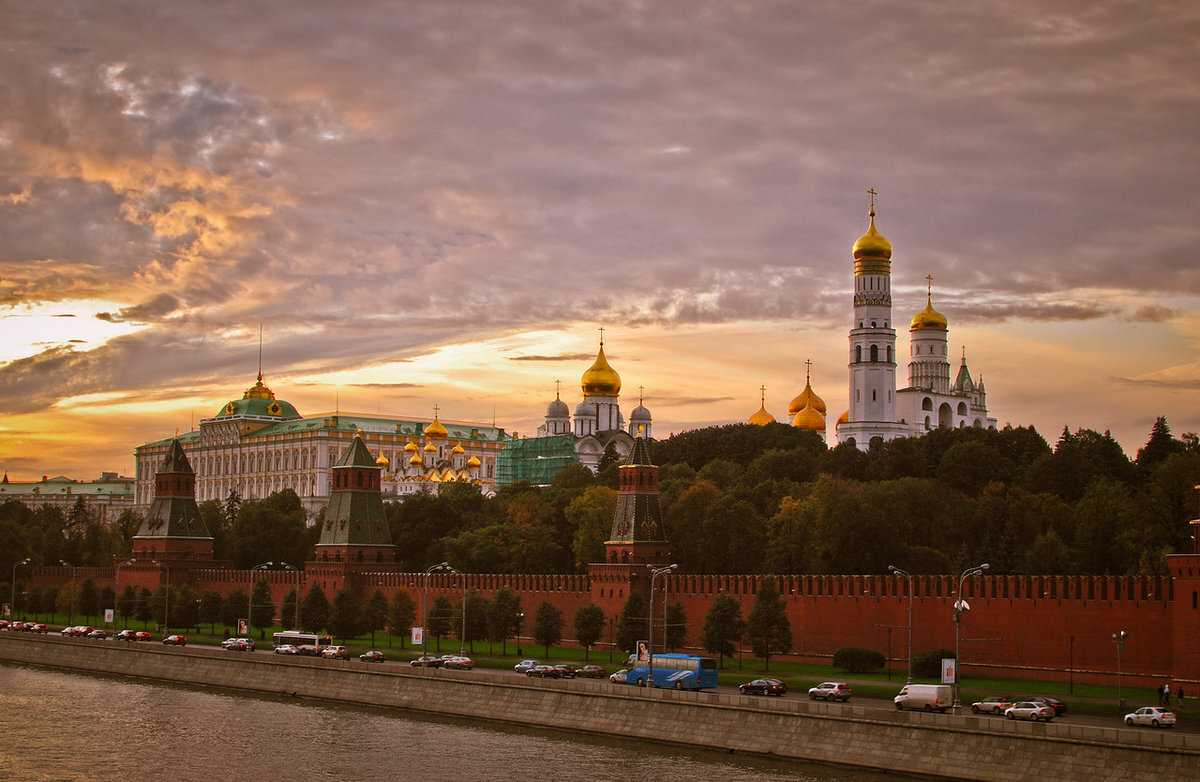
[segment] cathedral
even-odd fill
[[[854,317],[849,335],[849,409],[836,421],[837,442],[848,442],[865,451],[876,437],[884,441],[925,434],[935,428],[996,427],[996,419],[988,415],[982,375],[976,383],[968,370],[964,348],[957,376],[951,383],[947,318],[933,309],[931,279],[925,309],[915,315],[910,322],[910,352],[908,386],[897,389],[896,331],[893,322],[890,282],[891,244],[876,228],[873,190],[869,230],[853,244],[854,276]]]

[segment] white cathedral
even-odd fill
[[[927,296],[927,307],[913,317],[910,326],[910,353],[908,386],[896,389],[896,331],[893,324],[890,285],[891,243],[876,230],[873,191],[869,229],[853,246],[855,275],[854,320],[849,335],[849,409],[836,421],[837,442],[848,442],[865,451],[875,437],[886,441],[902,437],[919,436],[937,428],[996,427],[996,419],[988,415],[983,379],[975,383],[966,365],[965,347],[956,378],[951,383],[947,319],[932,307],[931,287]]]

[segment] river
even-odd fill
[[[180,782],[255,778],[289,780],[652,780],[667,782],[791,780],[805,782],[883,782],[896,776],[819,765],[685,749],[646,742],[590,737],[572,733],[280,697],[268,697],[2,664],[0,668],[0,779],[39,782],[87,780],[168,780]]]

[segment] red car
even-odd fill
[[[171,635],[166,637],[162,641],[162,645],[186,646],[188,641],[187,637],[180,635]]]
[[[152,634],[148,632],[143,631],[139,631],[134,634],[134,640],[139,641],[152,641]]]

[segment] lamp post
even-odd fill
[[[960,576],[954,607],[954,618],[956,629],[956,642],[954,676],[954,698],[953,705],[955,713],[959,713],[961,707],[960,694],[961,636],[962,616],[964,612],[969,610],[969,606],[963,597],[963,588],[966,578],[981,574],[991,566],[987,562],[964,570]]]
[[[1122,630],[1112,635],[1113,641],[1115,642],[1117,651],[1117,661],[1118,675],[1117,674],[1119,708],[1123,711],[1126,707],[1125,701],[1122,695],[1121,685],[1122,681],[1121,674],[1122,670],[1121,665],[1121,653],[1128,635],[1126,631]]]
[[[249,573],[250,589],[248,597],[247,636],[252,642],[252,612],[255,587],[254,578],[254,571],[265,570],[275,564],[271,561],[257,565],[250,569]]]
[[[68,626],[73,626],[73,614],[75,602],[76,582],[76,567],[72,565],[64,560],[60,560],[60,562],[63,566],[70,567],[72,571],[72,586]]]
[[[293,608],[293,621],[294,629],[298,629],[298,613],[300,597],[299,595],[300,585],[300,570],[297,568],[285,562],[281,561],[279,564],[286,569],[296,573],[296,599]]]
[[[166,569],[166,583],[164,591],[164,628],[163,633],[164,637],[168,634],[169,626],[169,600],[171,588],[170,577],[170,570],[169,565],[160,563],[156,560],[152,560],[154,565]]]
[[[424,580],[424,591],[422,607],[422,654],[421,667],[428,667],[427,652],[427,639],[428,629],[427,625],[428,609],[428,595],[429,577],[431,573],[442,571],[450,567],[448,562],[444,561],[430,567],[425,571]]]
[[[116,563],[114,566],[115,571],[114,584],[114,591],[116,595],[116,599],[120,601],[120,591],[119,574],[121,567],[134,564],[135,560],[131,559],[125,560],[127,561]],[[125,619],[125,629],[128,629],[128,617],[126,614]]]
[[[907,578],[908,606],[908,666],[907,683],[913,683],[913,671],[912,667],[913,655],[913,578],[911,574],[890,564],[888,569],[896,575]],[[957,669],[957,658],[956,660],[956,671]]]
[[[10,615],[15,618],[16,612],[16,599],[15,576],[16,570],[18,566],[28,564],[31,560],[30,556],[25,558],[26,559],[14,563],[13,568],[11,599],[11,604]]]
[[[523,655],[523,651],[520,640],[525,614],[522,612],[518,612],[516,617],[517,621],[517,656],[522,657]]]
[[[658,567],[647,565],[651,572],[651,586],[650,593],[647,650],[649,662],[647,687],[654,687],[653,653],[653,612],[654,586],[657,576],[666,574],[678,568],[678,564],[671,564],[666,566]],[[665,634],[665,619],[664,621],[664,636]]]

